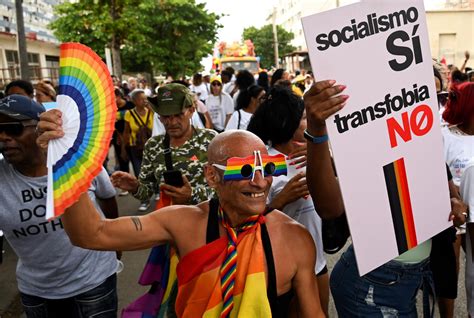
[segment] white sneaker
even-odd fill
[[[147,202],[143,203],[141,203],[138,209],[138,211],[141,211],[142,212],[147,210],[149,206],[149,203]]]
[[[127,191],[122,190],[119,192],[119,196],[125,196],[129,194],[129,192]]]

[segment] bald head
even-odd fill
[[[260,150],[262,154],[266,154],[267,152],[265,145],[257,136],[250,132],[243,130],[229,130],[218,135],[210,142],[208,149],[208,159],[209,163],[224,163],[229,157],[245,157],[253,154],[253,150]]]

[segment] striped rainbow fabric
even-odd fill
[[[220,273],[223,262],[226,258],[228,243],[228,238],[225,236],[186,255],[181,259],[177,267],[178,287],[178,293],[176,301],[176,313],[178,317],[191,317],[220,318],[223,307],[223,303]],[[254,228],[238,236],[237,243],[237,265],[233,298],[234,305],[229,317],[259,317],[263,318],[271,317],[271,310],[267,295],[264,261],[264,252],[261,237],[261,227],[259,223]]]
[[[59,94],[57,98],[58,107],[63,113],[63,119],[70,115],[72,119],[68,122],[73,128],[68,130],[64,121],[63,128],[66,136],[70,142],[58,143],[49,147],[48,156],[54,158],[48,165],[52,165],[52,178],[48,181],[52,185],[54,194],[49,198],[49,206],[52,206],[54,211],[47,211],[47,218],[55,217],[63,213],[65,209],[77,201],[79,196],[88,189],[93,178],[101,171],[104,160],[108,152],[113,131],[117,111],[112,80],[107,68],[99,56],[88,47],[78,43],[63,43],[60,48],[60,65]],[[64,147],[63,152],[53,148]]]

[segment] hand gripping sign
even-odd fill
[[[441,133],[437,116],[437,103],[423,0],[392,1],[388,0],[366,1],[303,18],[303,25],[311,62],[315,76],[320,79],[333,79],[347,87],[344,93],[350,96],[345,108],[327,120],[328,130],[360,273],[362,275],[426,241],[449,226],[448,215],[450,210],[446,171],[443,158]]]

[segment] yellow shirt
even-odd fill
[[[130,112],[134,112],[135,117],[139,117],[146,125],[151,131],[153,127],[153,112],[145,108],[146,112],[144,116],[140,116],[136,111],[135,109],[131,110],[127,110],[124,119],[129,125],[131,130],[130,135],[130,144],[131,146],[135,145],[136,135],[141,125],[141,122],[137,122]],[[147,121],[147,117],[149,113],[148,122]]]

